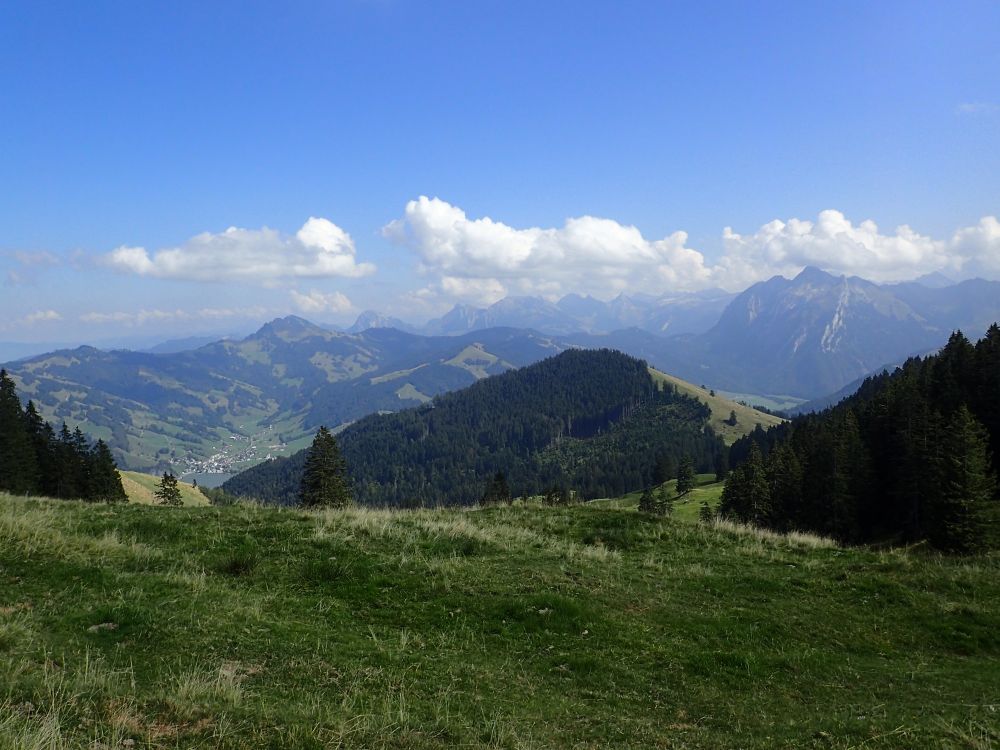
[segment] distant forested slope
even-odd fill
[[[995,323],[974,347],[961,333],[955,333],[938,356],[911,359],[894,372],[867,379],[855,394],[834,407],[764,431],[759,429],[732,445],[730,461],[734,467],[723,498],[722,511],[747,521],[781,529],[796,528],[812,530],[851,542],[891,539],[908,542],[925,540],[942,549],[965,552],[997,547],[1000,502],[996,477],[1000,464],[1000,329]]]
[[[665,479],[682,455],[691,456],[700,470],[710,471],[724,450],[722,442],[708,427],[709,407],[653,380],[645,362],[617,352],[572,350],[525,368],[488,378],[460,391],[439,396],[430,404],[392,414],[371,416],[346,429],[339,437],[359,503],[380,505],[470,504],[479,500],[489,479],[498,471],[506,473],[513,495],[536,494],[555,484],[575,490],[583,497],[615,495]],[[228,492],[280,503],[294,503],[304,461],[304,453],[257,466],[229,480],[223,487]]]

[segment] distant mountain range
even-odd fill
[[[822,397],[889,362],[905,359],[909,355],[927,353],[943,345],[951,332],[959,328],[974,338],[981,336],[992,322],[1000,319],[1000,283],[976,279],[945,287],[933,288],[914,283],[881,286],[856,277],[836,277],[815,268],[807,268],[791,281],[779,276],[750,287],[729,304],[716,325],[703,334],[673,341],[663,364],[682,377],[697,379],[726,390],[755,393],[786,394],[807,398]]]
[[[446,314],[419,327],[411,326],[398,319],[384,316],[374,311],[365,311],[347,331],[354,333],[374,327],[390,327],[426,335],[455,335],[496,327],[525,328],[554,335],[581,333],[607,333],[633,327],[659,335],[673,335],[704,332],[712,326],[735,295],[718,289],[660,297],[621,294],[609,302],[571,293],[554,303],[537,297],[507,297],[485,308],[457,304]]]
[[[572,295],[553,304],[537,298],[510,298],[485,308],[458,307],[427,326],[436,336],[402,331],[403,322],[373,314],[363,314],[349,332],[329,330],[294,316],[273,320],[248,337],[205,343],[195,338],[164,343],[151,352],[105,351],[90,347],[65,349],[7,364],[23,397],[35,400],[44,417],[57,423],[62,420],[110,443],[122,465],[131,469],[226,472],[252,465],[268,455],[286,455],[305,444],[318,424],[344,425],[372,413],[422,404],[441,393],[464,387],[486,376],[521,367],[570,348],[617,349],[697,385],[743,394],[787,395],[804,400],[824,398],[889,363],[937,350],[956,328],[977,339],[1000,315],[1000,283],[976,279],[952,285],[942,278],[882,286],[854,277],[837,277],[809,267],[792,280],[778,277],[754,285],[736,297],[717,292],[657,299],[623,295],[608,302]]]
[[[164,353],[101,350],[91,347],[62,350],[6,365],[24,399],[33,399],[43,415],[57,424],[64,420],[96,438],[105,438],[124,467],[140,470],[226,472],[251,465],[269,455],[281,455],[302,446],[321,422],[336,427],[377,411],[393,411],[427,402],[437,394],[465,386],[487,376],[530,364],[569,347],[535,332],[498,328],[455,337],[424,337],[386,328],[373,328],[355,335],[330,331],[293,315],[270,322],[245,339],[219,341],[192,350]]]

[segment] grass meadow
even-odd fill
[[[990,748],[1000,742],[1000,564],[996,557],[950,559],[920,550],[850,550],[810,535],[783,536],[729,524],[699,525],[693,499],[666,520],[638,514],[631,498],[554,509],[531,503],[490,509],[394,511],[359,509],[311,513],[249,506],[164,508],[139,505],[107,506],[0,496],[0,747],[21,750],[76,748],[722,748]],[[718,496],[718,484],[695,491]]]

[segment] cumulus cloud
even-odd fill
[[[981,219],[978,224],[956,231],[950,242],[950,250],[962,259],[963,269],[966,275],[979,275],[991,278],[1000,277],[1000,221],[993,215]]]
[[[291,294],[294,304],[302,311],[306,313],[332,312],[336,313],[347,312],[353,309],[353,304],[342,292],[323,293],[314,289],[307,293],[301,293],[296,290],[291,290]]]
[[[701,252],[688,246],[688,235],[680,230],[658,241],[645,238],[637,228],[608,219],[588,216],[567,219],[562,227],[517,229],[489,218],[470,219],[461,209],[437,198],[422,197],[408,203],[403,216],[382,228],[386,237],[415,251],[428,284],[413,296],[414,301],[457,300],[488,304],[509,294],[535,294],[554,298],[573,290],[607,298],[621,291],[659,293],[715,287],[736,291],[777,274],[793,276],[810,264],[837,274],[856,275],[876,281],[906,280],[937,270],[953,276],[1000,276],[1000,221],[987,216],[974,226],[958,230],[950,239],[934,239],[904,225],[885,233],[871,219],[855,224],[838,210],[823,210],[815,221],[802,219],[774,220],[745,235],[726,227],[722,234],[722,255],[711,264]]]
[[[260,283],[272,283],[295,278],[361,277],[374,272],[374,264],[357,262],[355,246],[349,234],[331,221],[323,218],[310,218],[295,235],[289,236],[266,227],[256,230],[231,227],[223,232],[199,234],[178,247],[164,248],[151,253],[144,247],[122,246],[101,257],[102,263],[121,272],[166,279]]]
[[[963,259],[950,244],[920,234],[904,224],[890,234],[882,233],[873,221],[867,220],[855,225],[840,211],[824,210],[815,221],[792,219],[787,221],[775,220],[764,225],[752,234],[742,235],[727,226],[723,232],[724,255],[712,274],[721,284],[735,288],[774,274],[793,275],[806,265],[814,265],[836,274],[858,275],[874,281],[892,281],[915,277],[933,271],[961,271]]]
[[[514,228],[490,218],[469,219],[463,210],[440,199],[423,197],[407,203],[404,216],[383,227],[384,236],[417,252],[422,272],[438,277],[424,292],[437,292],[459,298],[494,300],[509,293],[557,295],[569,290],[603,293],[609,290],[639,290],[666,284],[678,289],[702,286],[709,276],[701,253],[686,247],[687,234],[679,231],[661,240],[646,240],[638,229],[612,220],[588,216],[568,219],[561,228]]]
[[[152,322],[211,320],[235,318],[262,318],[275,312],[263,307],[244,307],[240,308],[203,308],[196,310],[183,310],[143,309],[136,311],[91,312],[80,315],[79,320],[84,323],[93,324],[120,323],[129,326],[140,326]]]

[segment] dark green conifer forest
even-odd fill
[[[995,323],[975,346],[960,332],[955,332],[938,355],[911,359],[894,372],[868,378],[857,392],[834,407],[767,430],[758,429],[735,443],[730,452],[731,471],[723,496],[721,512],[733,518],[781,530],[798,529],[818,532],[848,542],[891,541],[909,543],[925,541],[942,550],[964,553],[996,548],[1000,542],[1000,493],[996,479],[1000,463],[1000,328]]]
[[[127,500],[112,452],[101,439],[92,445],[77,427],[72,433],[64,422],[58,434],[39,414],[30,400],[23,410],[13,381],[4,370],[0,370],[0,490],[16,494],[40,495],[64,499],[84,499],[93,501],[122,502]]]
[[[676,466],[687,455],[698,472],[711,472],[725,449],[721,441],[708,427],[709,407],[668,387],[660,389],[643,361],[613,351],[571,350],[530,366],[485,379],[463,390],[442,395],[423,407],[364,418],[338,435],[358,503],[383,506],[436,505],[471,505],[482,501],[499,471],[505,476],[510,496],[544,495],[555,486],[581,499],[615,496],[656,483],[664,465]],[[305,453],[259,465],[229,480],[223,487],[228,493],[284,504],[295,504],[305,459]]]

